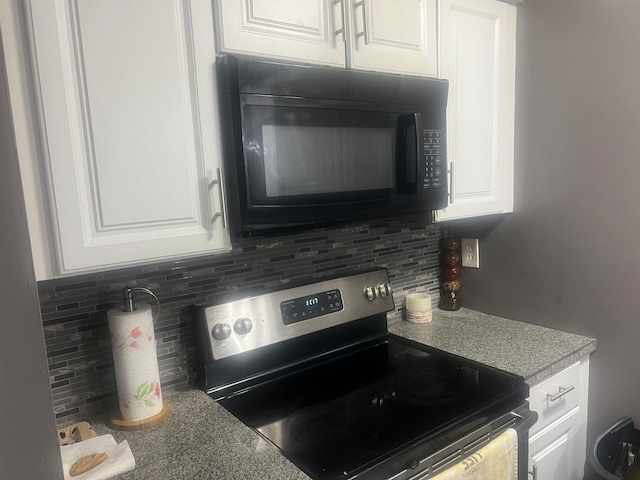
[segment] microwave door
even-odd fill
[[[336,108],[313,108],[305,106],[245,105],[248,120],[245,126],[244,143],[251,206],[322,206],[387,200],[391,198],[395,189],[396,133],[397,114],[386,112],[345,110]]]

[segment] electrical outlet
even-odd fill
[[[479,268],[479,244],[478,239],[469,239],[463,238],[461,241],[461,248],[462,266],[465,267],[475,268]]]

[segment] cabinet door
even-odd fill
[[[215,59],[211,8],[208,0],[86,0],[75,2],[31,0],[29,11],[32,32],[34,64],[39,90],[45,156],[48,162],[53,219],[56,227],[59,267],[63,274],[185,255],[192,255],[230,247],[228,233],[214,212],[223,210],[218,184],[214,183],[220,157],[216,116],[215,76],[212,66]]]
[[[535,479],[540,480],[580,480],[582,476],[578,476],[574,466],[577,460],[575,457],[576,445],[575,437],[579,427],[579,409],[575,408],[560,420],[534,435],[530,438],[529,449],[530,462],[529,471],[536,472]]]
[[[449,100],[447,110],[447,146],[450,177],[450,205],[438,214],[440,221],[513,211],[514,110],[515,88],[515,47],[516,7],[496,0],[440,0],[440,76],[450,81]]]
[[[538,420],[530,430],[529,449],[530,460],[529,471],[536,467],[538,480],[582,480],[586,456],[589,373],[589,357],[586,356],[576,363],[531,387],[529,400],[530,408],[538,413]]]
[[[216,0],[216,29],[219,51],[227,53],[246,53],[334,66],[345,66],[343,16],[341,3],[330,0],[297,0],[293,3],[289,0]]]
[[[347,0],[349,22],[348,65],[353,68],[430,76],[437,76],[437,65],[436,0]]]

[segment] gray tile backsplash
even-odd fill
[[[108,309],[120,306],[121,289],[126,285],[142,286],[152,290],[161,301],[161,315],[155,325],[158,356],[163,392],[167,393],[194,383],[197,360],[197,351],[190,305],[209,301],[217,295],[229,292],[239,292],[284,284],[289,280],[304,280],[376,267],[387,267],[393,288],[397,311],[392,314],[399,316],[406,293],[417,290],[432,293],[434,306],[438,304],[439,242],[441,235],[439,227],[405,219],[398,219],[338,228],[317,229],[298,234],[234,240],[233,252],[40,282],[38,285],[56,419],[59,426],[88,419],[94,415],[106,413],[117,406],[117,394],[106,314]]]

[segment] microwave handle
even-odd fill
[[[418,181],[419,157],[420,147],[418,134],[421,122],[421,115],[417,113],[406,114],[400,115],[398,119],[396,167],[396,181],[398,193],[405,194],[416,194],[418,189]]]

